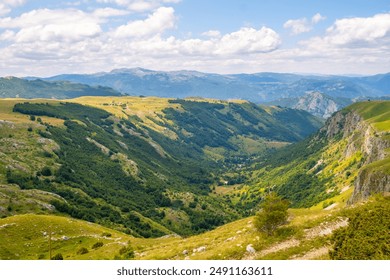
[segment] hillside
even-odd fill
[[[247,102],[226,102],[207,100],[183,100],[130,97],[85,97],[66,102],[43,100],[1,100],[1,142],[0,183],[15,190],[14,195],[17,199],[5,200],[0,212],[4,216],[33,212],[37,205],[47,205],[40,210],[44,212],[66,214],[76,218],[99,223],[138,236],[148,237],[164,235],[173,232],[183,235],[199,233],[249,214],[247,207],[237,207],[224,197],[212,195],[212,187],[219,184],[237,184],[247,179],[238,170],[266,151],[300,140],[312,133],[321,125],[320,121],[303,111],[258,106]],[[20,207],[27,194],[26,190],[36,189],[58,195],[62,199],[44,199],[32,197],[33,203]]]
[[[339,202],[336,197],[345,192],[354,192],[349,202],[356,202],[376,193],[386,193],[390,191],[390,182],[389,178],[390,170],[388,163],[389,159],[390,133],[389,119],[390,101],[372,101],[354,104],[336,113],[328,120],[323,128],[316,134],[302,142],[292,145],[275,153],[270,154],[254,165],[255,170],[252,176],[252,182],[249,187],[249,193],[265,192],[270,188],[292,201],[292,207],[309,207],[326,199],[324,206]]]
[[[261,133],[266,132],[266,124],[283,126],[295,111],[277,108],[261,108],[249,103],[235,103],[138,98],[109,98],[95,98],[72,99],[73,103],[62,103],[58,101],[25,103],[16,100],[0,102],[2,110],[1,134],[2,148],[0,201],[1,207],[0,232],[5,240],[0,247],[0,259],[48,259],[51,246],[52,255],[59,253],[66,259],[297,259],[362,258],[387,259],[390,253],[385,247],[371,248],[369,244],[385,244],[389,240],[387,215],[390,204],[388,197],[372,197],[374,193],[386,194],[390,191],[388,162],[390,102],[371,101],[353,104],[332,116],[321,130],[303,141],[274,151],[276,141],[269,134],[260,142],[271,149],[262,149],[260,153],[253,153],[257,146],[240,146],[243,142],[227,141],[224,126],[238,130],[246,137],[255,137],[254,129],[246,134],[243,126],[259,114]],[[269,236],[255,229],[252,217],[242,219],[244,214],[256,211],[264,193],[271,189],[289,199],[292,207],[289,211],[289,223],[277,230],[276,236]],[[203,133],[197,139],[191,125],[196,120],[199,126],[208,129],[206,118],[210,114],[214,117],[213,137],[223,146],[204,149],[203,158],[200,148],[205,146]],[[182,176],[189,163],[195,171],[197,160],[202,166],[205,173],[198,173],[197,178]],[[188,162],[173,151],[181,146],[196,152]],[[155,140],[156,133],[163,133],[176,144],[170,150],[165,142]],[[220,181],[239,173],[242,180],[230,185]],[[121,113],[130,116],[132,125],[118,122]],[[104,135],[110,128],[114,131],[109,137],[122,143],[116,147]],[[238,122],[236,127],[234,120],[220,117],[217,112],[231,113]],[[127,185],[116,179],[113,184],[111,174],[126,178]],[[168,164],[180,170],[176,174],[172,168],[168,174],[162,167]],[[69,216],[100,223],[107,227],[68,218]],[[299,137],[280,133],[273,136],[280,141],[284,137]],[[137,136],[130,141],[123,136],[128,131]],[[352,232],[359,244],[346,238]],[[242,161],[249,152],[253,157],[251,161]],[[356,255],[344,255],[348,250],[352,247]],[[149,141],[147,150],[142,148],[142,141]],[[98,185],[94,178],[104,181],[104,186]],[[289,122],[290,129],[301,126]],[[146,239],[140,236],[165,236]],[[206,178],[213,178],[211,182],[199,181]],[[216,215],[223,216],[223,221],[216,220]],[[142,151],[141,159],[133,156]],[[79,105],[87,102],[95,107]],[[127,146],[131,153],[119,148]],[[48,232],[52,232],[50,246]],[[32,165],[30,160],[32,156],[36,159]],[[120,106],[129,101],[127,108]],[[195,220],[207,216],[208,220]],[[371,218],[363,213],[373,213]],[[129,114],[137,108],[137,114]],[[189,123],[187,118],[196,118]],[[83,154],[84,160],[76,154]],[[160,188],[154,186],[160,181]],[[127,202],[121,205],[122,198]]]
[[[58,99],[74,98],[81,96],[121,96],[119,92],[104,86],[90,86],[83,84],[74,83],[66,81],[47,82],[40,79],[28,80],[12,77],[7,77],[3,78],[0,78],[0,98],[35,98]]]

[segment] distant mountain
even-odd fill
[[[350,99],[346,98],[334,98],[322,93],[318,92],[308,92],[303,95],[304,96],[292,98],[283,98],[269,103],[270,105],[274,105],[296,109],[299,109],[307,111],[312,114],[319,117],[326,118],[330,117],[333,113],[350,104],[354,102]]]
[[[123,93],[123,94],[181,98],[195,96],[227,100],[228,99],[242,99],[257,103],[267,102],[285,98],[302,97],[305,93],[318,91],[333,98],[356,98],[364,96],[376,97],[390,94],[390,73],[386,74],[364,77],[328,76],[300,75],[295,74],[273,73],[240,74],[230,75],[224,75],[203,73],[194,71],[174,71],[170,72],[156,71],[141,68],[121,69],[93,74],[64,74],[44,79],[50,81],[68,81],[86,84],[93,86],[101,85],[111,87]]]
[[[62,99],[73,98],[83,96],[120,96],[121,94],[117,91],[107,87],[98,85],[96,86],[91,86],[83,84],[79,84],[67,81],[55,81],[51,82],[38,79],[27,80],[14,77],[7,77],[3,78],[0,78],[0,98],[47,98]]]

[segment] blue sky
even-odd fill
[[[0,0],[0,76],[12,75],[19,76],[47,76],[63,73],[91,73],[119,68],[143,67],[158,70],[178,70],[182,69],[221,73],[285,72],[327,74],[372,74],[390,72],[390,1],[334,0],[323,1],[305,0],[211,0],[56,0],[37,1],[27,0]]]

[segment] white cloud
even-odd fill
[[[6,5],[16,7],[16,6],[20,6],[26,3],[26,0],[1,0],[0,3],[2,3]]]
[[[261,29],[257,30],[253,28],[249,28],[245,27],[240,29],[241,30],[228,34],[224,35],[217,44],[216,54],[235,54],[242,53],[240,54],[250,53],[269,52],[274,50],[278,48],[281,43],[281,40],[278,34],[273,30],[269,28],[263,27]]]
[[[44,41],[58,41],[73,42],[96,36],[102,32],[98,22],[98,19],[79,10],[70,9],[64,10],[57,10],[41,9],[39,10],[33,10],[18,17],[14,18],[0,18],[0,28],[5,29],[10,34],[9,30],[15,30],[13,38],[7,38],[10,40],[21,43],[25,42]]]
[[[327,18],[323,16],[319,13],[317,13],[312,17],[311,22],[314,24],[316,24],[326,19]]]
[[[2,3],[0,3],[0,16],[3,16],[9,13],[11,10],[9,7]]]
[[[26,2],[26,0],[0,0],[0,16],[3,16],[11,12],[11,8],[13,7],[17,7],[25,4]]]
[[[325,37],[319,40],[324,43],[333,45],[354,47],[372,45],[370,44],[380,43],[384,40],[390,40],[390,13],[385,14],[378,14],[372,17],[362,18],[350,18],[337,20],[331,27],[327,29],[327,33]],[[387,45],[388,49],[390,45]]]
[[[327,19],[319,13],[317,13],[311,18],[311,22],[306,18],[295,19],[291,19],[285,22],[283,26],[283,27],[287,29],[291,29],[291,34],[296,35],[303,33],[308,32],[312,30],[315,24],[319,23],[321,21]]]
[[[93,11],[93,15],[99,18],[105,18],[117,16],[121,16],[129,14],[129,12],[125,10],[116,9],[107,7],[105,8],[103,8],[97,9]]]
[[[115,30],[114,35],[115,37],[120,38],[139,37],[152,36],[163,33],[166,30],[174,27],[175,21],[174,9],[170,7],[159,7],[153,14],[149,15],[147,19],[143,20],[132,21],[125,25],[120,26]]]
[[[166,3],[169,4],[179,3],[182,0],[98,0],[96,1],[100,3],[115,4],[124,7],[131,11],[136,12],[143,12],[152,10],[157,8],[160,7]]]
[[[221,35],[220,31],[216,30],[210,30],[201,34],[204,36],[209,37],[220,37]]]
[[[308,22],[306,18],[302,18],[300,19],[292,20],[292,19],[285,22],[283,26],[283,27],[287,29],[291,29],[292,34],[296,35],[298,34],[307,32],[311,30],[312,28],[310,24]]]

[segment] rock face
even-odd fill
[[[328,118],[334,113],[343,107],[340,103],[338,103],[330,97],[323,94],[319,92],[309,92],[299,98],[297,103],[292,107],[295,109],[299,109],[307,111],[312,114],[324,118]]]
[[[343,139],[347,139],[347,143],[343,156],[348,157],[358,152],[362,153],[364,161],[355,181],[355,189],[350,201],[352,203],[365,199],[369,196],[376,193],[383,193],[390,192],[390,174],[383,169],[375,167],[380,167],[382,162],[388,157],[386,151],[390,146],[390,141],[388,137],[381,137],[380,133],[376,132],[369,123],[362,118],[359,114],[353,111],[340,111],[327,121],[326,125],[322,130],[328,139],[331,139],[341,135]]]

